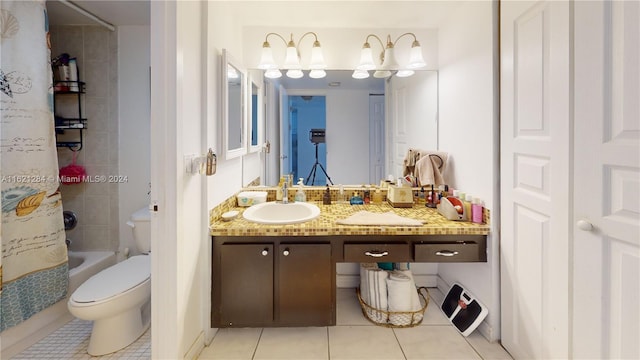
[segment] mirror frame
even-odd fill
[[[264,87],[258,80],[257,76],[251,72],[253,71],[248,71],[247,96],[247,145],[248,153],[255,153],[261,151],[264,141],[264,129],[265,125],[264,110]],[[252,145],[252,133],[254,129],[253,120],[254,111],[255,111],[257,120],[256,123],[256,131],[257,145]],[[256,107],[253,106],[253,87],[256,86],[257,96]],[[260,71],[258,75],[262,76],[262,71]],[[258,79],[262,81],[261,77]]]
[[[221,72],[221,91],[222,135],[222,142],[223,146],[222,151],[226,160],[239,157],[247,153],[247,149],[246,145],[247,141],[245,132],[247,119],[247,105],[246,86],[247,71],[242,67],[240,62],[236,61],[229,53],[226,49],[222,49],[222,58],[220,70]],[[230,128],[229,123],[229,109],[228,74],[227,70],[228,66],[234,67],[243,77],[240,82],[241,89],[240,90],[240,115],[240,125],[241,143],[239,147],[230,149],[229,132]]]

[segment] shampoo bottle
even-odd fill
[[[304,184],[303,181],[304,180],[303,178],[299,178],[298,185],[298,189],[295,196],[295,202],[306,202],[306,197],[305,193],[303,189]]]

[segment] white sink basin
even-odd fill
[[[278,202],[268,202],[251,206],[243,212],[243,216],[246,220],[257,223],[266,224],[289,224],[300,223],[315,219],[320,215],[320,209],[314,204],[303,202],[293,202],[286,204]]]

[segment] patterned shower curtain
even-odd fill
[[[0,331],[19,323],[60,300],[66,296],[68,281],[67,253],[58,178],[58,165],[54,130],[52,74],[45,1],[1,0],[0,5],[1,12],[0,23],[0,128],[1,198],[2,218],[1,225],[2,259],[0,263]]]

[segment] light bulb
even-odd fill
[[[286,74],[288,78],[297,79],[303,77],[304,74],[303,74],[302,70],[298,69],[289,69]]]
[[[276,68],[277,69],[270,69],[266,70],[264,76],[268,78],[273,79],[279,78],[283,75],[282,74],[280,70]]]
[[[272,50],[269,43],[265,41],[263,44],[260,63],[259,62],[258,68],[264,70],[273,69],[277,68],[277,64],[276,66],[273,56]]]
[[[387,70],[377,70],[379,71],[375,71],[373,75],[376,78],[386,78],[392,75],[391,71]]]
[[[414,70],[406,69],[400,69],[396,74],[396,76],[401,77],[407,77],[412,76],[415,72]]]
[[[321,46],[319,42],[315,40],[311,53],[311,58],[309,68],[313,70],[318,69],[324,69],[326,68],[326,64],[325,64]]]
[[[410,53],[409,62],[406,68],[413,69],[417,69],[426,66],[426,63],[423,57],[421,47],[418,41],[414,41],[411,48]]]
[[[365,43],[361,51],[360,61],[359,65],[355,68],[358,70],[372,70],[376,68],[375,64],[373,60],[372,50],[371,49],[369,43]]]
[[[387,70],[391,70],[396,69],[398,68],[398,64],[395,58],[395,53],[394,55],[393,47],[388,47],[385,49],[384,56],[384,60],[382,65],[382,69]]]
[[[357,69],[353,72],[352,77],[355,79],[365,79],[369,77],[369,72],[365,70],[361,70]]]
[[[314,69],[309,72],[309,76],[312,78],[317,79],[323,78],[327,75],[326,74],[325,70],[321,69]]]
[[[295,45],[290,45],[294,43],[290,41],[289,45],[286,50],[285,62],[283,66],[286,69],[301,69],[301,67]]]

